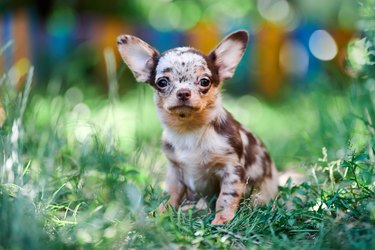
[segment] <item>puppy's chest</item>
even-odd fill
[[[196,145],[189,147],[182,147],[176,146],[173,155],[171,155],[171,158],[176,161],[178,166],[186,170],[190,169],[196,171],[214,167],[223,161],[223,154],[225,154],[225,149],[222,147],[218,147],[214,145],[209,145],[213,147],[204,147],[204,145]]]
[[[208,149],[198,147],[196,148],[176,148],[176,152],[173,158],[176,160],[177,164],[178,171],[180,172],[180,177],[185,184],[191,191],[196,192],[203,194],[213,193],[216,185],[219,173],[221,171],[223,162],[221,153],[222,149],[218,148]]]
[[[211,192],[210,189],[214,188],[216,184],[218,176],[227,163],[232,159],[228,156],[232,150],[231,147],[226,138],[218,134],[214,131],[205,131],[203,134],[199,133],[182,136],[165,136],[164,140],[167,145],[163,148],[167,157],[175,166],[179,170],[181,179],[192,191],[204,193]]]
[[[231,151],[231,147],[227,140],[227,138],[218,134],[212,129],[208,129],[206,130],[182,135],[165,133],[164,138],[164,148],[167,158],[176,163],[179,167],[196,169],[210,167],[214,165],[220,164],[225,160],[225,156]]]

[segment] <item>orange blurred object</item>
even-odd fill
[[[285,31],[281,27],[274,24],[269,23],[265,23],[261,28],[256,38],[255,47],[255,53],[257,54],[259,77],[258,81],[259,83],[258,90],[267,97],[272,98],[278,96],[282,87],[283,81],[283,75],[282,71],[280,67],[279,60],[280,49],[283,42],[285,38]]]
[[[125,34],[132,34],[134,31],[122,20],[118,18],[100,18],[95,24],[95,30],[97,30],[97,34],[93,39],[95,46],[100,52],[109,47],[116,51],[115,56],[116,54],[116,61],[120,63],[121,59],[119,53],[117,53],[117,48],[116,39],[118,35]],[[104,63],[104,58],[102,62]]]
[[[336,29],[331,32],[331,33],[333,37],[334,38],[338,48],[338,53],[335,59],[335,61],[338,65],[342,73],[348,74],[348,73],[345,67],[345,61],[347,54],[347,46],[350,41],[356,34],[356,32],[352,30],[342,29]]]
[[[31,55],[30,50],[31,45],[30,43],[29,30],[28,15],[25,10],[20,10],[10,15],[11,34],[12,46],[6,50],[10,49],[12,52],[10,58],[11,62],[4,62],[8,59],[3,54],[0,60],[0,72],[4,72],[5,70],[9,70],[8,75],[9,75],[10,83],[18,90],[22,88],[27,73],[30,66]],[[5,42],[0,46],[5,46],[9,41],[4,37],[0,37],[0,41]],[[5,69],[6,65],[12,65],[10,69]],[[9,23],[5,24],[0,22],[0,26],[9,25]],[[4,36],[3,32],[0,32],[0,36]],[[8,53],[5,50],[4,53]]]
[[[212,23],[211,23],[203,21],[199,23],[193,28],[193,29],[188,32],[188,36],[187,40],[189,46],[193,47],[207,54],[215,47],[220,40],[221,36],[216,26]]]

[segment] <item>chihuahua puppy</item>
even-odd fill
[[[147,43],[136,37],[129,35],[120,35],[117,40],[119,52],[138,82],[146,82],[154,88],[154,100],[160,120],[164,129],[163,134],[163,150],[169,162],[166,181],[166,192],[171,196],[166,204],[161,204],[160,210],[164,211],[166,206],[178,207],[183,199],[188,198],[193,194],[209,199],[216,196],[216,214],[212,224],[224,224],[233,218],[243,195],[254,188],[259,192],[256,196],[257,203],[265,203],[276,195],[278,188],[277,171],[268,152],[260,141],[233,118],[231,114],[222,107],[220,90],[224,80],[231,78],[246,49],[248,41],[248,32],[240,30],[227,36],[207,55],[188,47],[182,47],[171,49],[161,54]]]

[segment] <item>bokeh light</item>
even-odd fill
[[[309,48],[311,52],[314,56],[320,60],[324,61],[328,61],[333,59],[337,54],[338,51],[336,43],[332,36],[326,31],[324,30],[315,30],[317,31],[313,32],[309,40]]]
[[[154,5],[151,9],[149,13],[149,21],[151,25],[152,26],[156,29],[160,31],[168,31],[179,28],[178,27],[181,19],[181,10],[177,4],[172,2],[165,6],[162,4],[158,5]]]
[[[9,71],[8,74],[10,81],[11,85],[18,87],[19,82],[21,78],[21,77],[25,76],[28,71],[30,66],[30,62],[29,59],[24,57],[25,58],[22,58],[15,63]]]
[[[182,12],[182,18],[179,25],[180,29],[184,31],[192,28],[198,23],[201,18],[201,10],[197,4],[195,2],[191,1],[180,1],[178,5]]]
[[[277,22],[281,22],[285,21],[288,17],[290,13],[290,7],[289,3],[285,0],[258,0],[258,9],[260,14],[266,19],[270,21]]]
[[[159,4],[152,4],[148,2],[148,4],[151,4],[150,9],[147,14],[150,25],[156,29],[163,32],[175,30],[185,31],[192,28],[197,24],[201,17],[201,9],[195,2],[191,1],[160,1]]]
[[[301,42],[291,40],[285,42],[282,46],[280,52],[280,64],[285,73],[296,76],[304,76],[307,72],[309,64],[309,57],[308,52]]]

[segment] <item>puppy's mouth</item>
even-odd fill
[[[189,117],[196,112],[200,111],[198,107],[191,106],[189,105],[177,105],[169,108],[167,109],[172,113],[178,115],[178,117],[183,118],[185,118]]]

